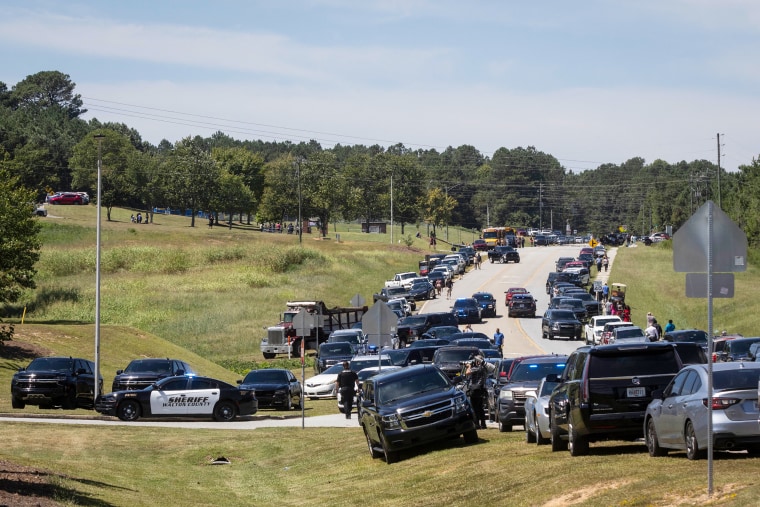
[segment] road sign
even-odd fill
[[[598,241],[592,238],[588,243],[592,248],[598,246]]]
[[[379,349],[386,347],[392,347],[393,342],[392,339],[395,333],[398,320],[398,316],[383,302],[378,300],[362,317],[362,331],[367,337],[368,343],[372,345],[377,345]]]
[[[734,273],[714,273],[712,276],[712,298],[734,298]],[[708,298],[708,278],[706,273],[686,273],[686,296],[690,298]]]
[[[364,306],[366,301],[365,300],[361,295],[357,293],[350,301],[350,305],[354,307],[362,307]]]
[[[308,336],[312,330],[316,325],[315,319],[316,315],[311,314],[302,308],[293,318],[293,326],[295,329],[297,336]]]
[[[712,252],[712,273],[720,273],[741,272],[746,271],[746,263],[748,243],[745,233],[721,210],[710,200],[697,210],[692,216],[673,236],[673,263],[675,272],[685,272],[704,273],[708,272],[708,250]],[[712,234],[708,232],[708,222],[712,218]]]

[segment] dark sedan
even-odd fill
[[[556,337],[566,337],[572,340],[580,340],[582,335],[582,325],[571,310],[559,309],[549,309],[544,315],[542,319],[542,338],[554,339]]]
[[[95,406],[96,411],[106,415],[115,416],[124,421],[134,421],[142,417],[212,417],[218,421],[230,421],[239,416],[251,415],[257,411],[258,405],[253,390],[236,387],[216,379],[194,376],[167,377],[141,390],[128,390],[114,392],[98,397]]]
[[[436,290],[433,284],[428,280],[419,280],[412,283],[412,285],[409,290],[409,296],[414,300],[424,300],[435,299],[436,295]]]
[[[286,369],[261,369],[250,371],[243,380],[239,382],[241,390],[253,390],[260,406],[274,407],[279,406],[286,410],[290,410],[294,407],[300,407],[302,386],[293,373]]]

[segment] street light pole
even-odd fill
[[[296,159],[297,169],[298,205],[298,223],[299,245],[302,245],[303,222],[302,219],[302,205],[301,182],[301,158]]]
[[[97,134],[93,136],[98,142],[97,174],[97,212],[96,235],[96,273],[95,318],[95,352],[94,356],[95,368],[95,375],[94,396],[93,400],[97,400],[100,393],[100,336],[100,315],[101,311],[100,306],[101,297],[100,292],[101,268],[101,208],[102,170],[101,150],[102,140],[106,137],[102,134]]]

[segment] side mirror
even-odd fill
[[[86,373],[86,370],[83,368],[79,368],[76,372],[77,375],[81,375]]]
[[[652,399],[657,399],[661,400],[664,399],[664,392],[662,389],[658,389],[651,392]]]
[[[243,382],[243,380],[241,379],[239,379],[235,382],[239,385],[241,385]]]
[[[180,370],[176,370],[178,371],[174,374],[177,376],[184,376],[185,374],[185,370],[181,369]]]
[[[116,375],[120,375],[123,374],[124,370],[119,369],[119,370],[116,371]]]
[[[364,408],[371,408],[373,405],[373,400],[369,399],[363,399],[361,405]]]
[[[551,373],[546,376],[545,382],[548,383],[557,383],[561,382],[561,379],[558,374],[555,373]]]

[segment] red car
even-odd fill
[[[474,250],[479,251],[486,251],[488,250],[488,246],[485,240],[483,239],[477,239],[473,241],[472,246]]]
[[[505,301],[505,305],[509,306],[511,300],[513,295],[516,294],[528,294],[528,293],[527,289],[520,287],[512,287],[505,291],[506,296]]]
[[[48,202],[51,204],[74,204],[79,205],[83,204],[83,198],[81,194],[75,193],[61,193],[49,197]]]

